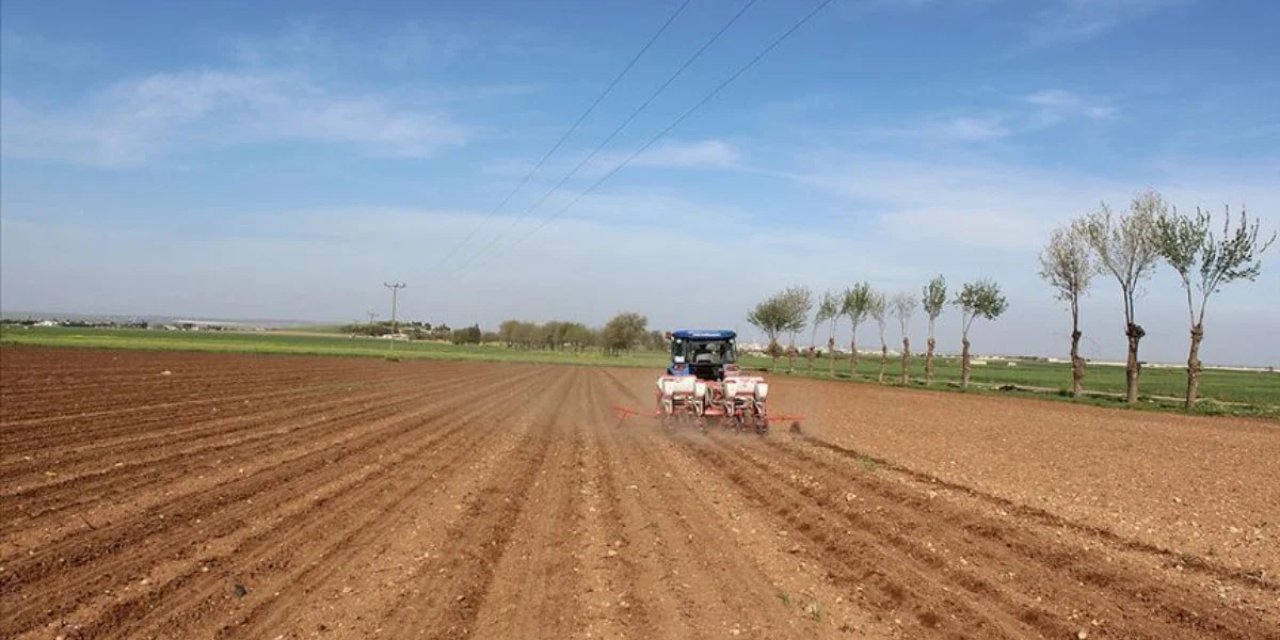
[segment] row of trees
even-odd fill
[[[666,339],[661,332],[648,330],[647,317],[633,312],[616,314],[603,328],[595,329],[581,323],[568,321],[553,321],[539,323],[517,320],[507,320],[500,323],[498,332],[485,332],[477,325],[456,329],[443,324],[434,326],[429,323],[416,322],[400,323],[399,332],[411,339],[446,340],[456,344],[502,343],[509,348],[581,352],[589,349],[598,348],[609,354],[614,355],[639,348],[661,350],[666,348]],[[384,336],[393,333],[391,322],[371,322],[345,325],[342,330],[355,335]]]
[[[498,340],[510,348],[554,350],[580,351],[596,345],[598,341],[597,332],[581,323],[565,321],[550,321],[542,324],[517,320],[507,320],[500,323],[497,332]]]
[[[857,371],[859,363],[858,331],[868,320],[875,323],[880,341],[880,357],[878,379],[883,382],[888,361],[887,326],[890,320],[896,321],[901,331],[901,380],[909,384],[911,377],[910,321],[921,305],[928,317],[929,331],[925,367],[926,384],[934,382],[934,355],[936,344],[936,324],[947,303],[947,286],[944,277],[939,275],[924,286],[920,298],[908,293],[889,294],[875,289],[867,282],[861,282],[839,292],[827,291],[816,301],[810,288],[800,286],[791,287],[760,302],[748,315],[748,322],[762,331],[769,341],[768,351],[776,368],[776,358],[784,352],[778,338],[789,335],[789,346],[785,351],[789,359],[789,370],[794,373],[797,335],[807,327],[811,327],[810,347],[806,350],[810,373],[817,355],[816,342],[817,332],[825,325],[828,334],[827,349],[829,374],[834,375],[836,346],[835,338],[841,319],[848,318],[851,328],[849,355],[851,371]],[[1007,301],[994,281],[982,279],[965,284],[951,303],[962,313],[962,386],[969,385],[971,369],[969,331],[974,321],[979,318],[994,320],[1007,309]]]
[[[375,337],[390,335],[396,332],[413,340],[451,340],[455,331],[445,324],[433,325],[428,322],[400,322],[395,326],[389,321],[371,321],[367,323],[354,323],[341,327],[342,332],[354,335],[363,335]]]
[[[1218,235],[1212,214],[1197,208],[1194,214],[1184,214],[1166,204],[1158,192],[1150,191],[1134,196],[1126,213],[1116,214],[1106,204],[1054,231],[1040,256],[1040,274],[1055,290],[1055,296],[1067,304],[1072,324],[1070,351],[1073,396],[1079,397],[1084,391],[1085,361],[1080,354],[1080,302],[1097,274],[1111,274],[1119,285],[1124,311],[1124,334],[1127,340],[1126,396],[1129,403],[1138,401],[1141,369],[1139,345],[1146,332],[1138,321],[1136,305],[1142,286],[1162,261],[1177,273],[1186,298],[1190,330],[1185,406],[1190,409],[1197,401],[1202,369],[1199,352],[1204,336],[1204,321],[1208,299],[1229,282],[1254,280],[1261,272],[1260,256],[1275,242],[1276,234],[1262,237],[1260,222],[1241,211],[1236,224],[1227,208]],[[808,327],[812,335],[807,353],[810,372],[815,364],[817,333],[826,326],[829,372],[834,374],[838,322],[847,317],[851,326],[850,365],[855,372],[859,364],[858,331],[866,323],[875,322],[880,340],[879,380],[883,381],[888,360],[887,324],[894,319],[901,329],[901,373],[904,384],[911,376],[909,324],[917,308],[922,307],[929,320],[925,364],[925,382],[933,384],[937,321],[947,304],[947,285],[941,274],[925,285],[919,298],[907,293],[887,294],[863,281],[841,292],[827,292],[816,298],[808,287],[793,286],[758,303],[746,319],[766,335],[774,365],[784,351],[789,357],[789,370],[794,372],[797,335]],[[950,303],[961,312],[962,386],[969,385],[971,369],[969,332],[976,319],[996,320],[1009,306],[995,281],[983,279],[965,284]],[[785,351],[779,343],[782,337],[790,337]]]
[[[578,322],[562,321],[550,321],[542,324],[517,320],[508,320],[501,323],[495,338],[511,348],[580,352],[592,348],[599,348],[608,354],[614,355],[638,348],[665,349],[665,339],[661,332],[648,330],[646,316],[632,312],[616,314],[603,328],[595,329]]]
[[[1256,279],[1261,270],[1260,257],[1277,237],[1261,238],[1259,220],[1250,223],[1244,210],[1233,229],[1229,207],[1223,217],[1221,235],[1215,235],[1211,213],[1197,208],[1194,215],[1180,213],[1166,204],[1158,192],[1150,191],[1134,196],[1127,212],[1116,216],[1107,204],[1055,230],[1040,255],[1041,275],[1055,290],[1056,297],[1067,303],[1072,319],[1071,348],[1073,396],[1084,392],[1085,362],[1079,355],[1080,329],[1080,298],[1088,292],[1094,275],[1110,273],[1119,284],[1124,310],[1127,349],[1126,370],[1126,396],[1129,403],[1138,401],[1141,364],[1138,356],[1140,342],[1146,332],[1138,322],[1135,304],[1143,281],[1150,277],[1162,260],[1179,275],[1188,305],[1190,335],[1185,406],[1189,409],[1197,402],[1202,366],[1198,353],[1204,336],[1205,309],[1210,296],[1232,281]]]

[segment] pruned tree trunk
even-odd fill
[[[932,385],[934,381],[934,354],[936,342],[934,338],[930,337],[927,341],[927,352],[925,366],[926,384]]]
[[[1072,332],[1072,339],[1070,356],[1072,365],[1072,394],[1073,398],[1078,398],[1082,396],[1083,392],[1083,383],[1085,372],[1085,360],[1079,356],[1078,348],[1082,333],[1077,329]]]
[[[971,371],[970,350],[970,342],[966,335],[962,340],[962,376],[961,385],[963,389],[969,386]]]
[[[790,345],[787,350],[787,354],[789,366],[788,371],[788,376],[794,373],[795,358],[797,354],[797,351],[794,345]]]
[[[835,341],[833,337],[828,339],[828,354],[829,376],[833,378],[835,377]]]
[[[814,364],[816,357],[816,349],[811,345],[808,350],[807,355],[807,374],[811,376],[813,372]]]
[[[1198,400],[1198,392],[1201,376],[1202,364],[1197,356],[1203,336],[1203,323],[1194,325],[1191,329],[1191,342],[1187,368],[1188,378],[1185,406],[1188,410],[1192,409]]]
[[[910,343],[909,338],[905,337],[903,338],[902,367],[902,383],[905,385],[910,383]]]
[[[856,378],[859,364],[859,357],[856,345],[856,339],[851,339],[850,348],[850,379]]]
[[[1134,404],[1138,401],[1139,389],[1140,363],[1138,359],[1139,342],[1145,334],[1145,330],[1141,326],[1131,322],[1127,327],[1126,334],[1128,341],[1128,355],[1126,365],[1127,400],[1128,404]]]
[[[887,353],[887,345],[882,343],[882,350],[879,365],[878,382],[883,383],[885,370],[888,358]]]

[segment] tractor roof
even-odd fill
[[[736,333],[731,330],[706,330],[697,329],[693,330],[679,330],[671,332],[672,337],[685,340],[726,340],[736,338]]]

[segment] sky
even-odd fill
[[[502,319],[575,320],[599,326],[620,310],[640,311],[654,328],[727,327],[755,336],[744,317],[757,301],[792,284],[837,291],[864,279],[882,291],[918,293],[929,278],[943,273],[951,288],[982,277],[996,279],[1010,302],[1005,316],[973,327],[975,351],[1064,356],[1070,315],[1038,276],[1037,256],[1053,229],[1106,203],[1122,211],[1136,193],[1155,188],[1178,210],[1246,211],[1270,232],[1280,228],[1280,5],[1262,0],[834,0],[778,42],[819,0],[682,0],[547,2],[13,2],[0,7],[0,310],[346,321],[391,316],[387,282],[401,282],[399,318],[494,328]],[[1210,299],[1201,359],[1218,364],[1280,365],[1280,248],[1271,249],[1256,282],[1231,283]],[[1178,278],[1163,264],[1144,284],[1137,305],[1145,360],[1185,361],[1189,320]],[[1114,278],[1098,275],[1082,308],[1085,357],[1116,361],[1124,356],[1122,300]],[[939,349],[959,350],[960,314],[950,308],[939,321]],[[634,64],[544,162],[539,162],[633,59]],[[909,331],[917,346],[925,341],[925,321],[918,312]],[[862,328],[860,343],[878,343],[875,328]],[[891,346],[901,341],[896,323],[887,330]]]

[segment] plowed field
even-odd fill
[[[773,377],[773,410],[808,416],[800,436],[778,424],[768,437],[670,432],[643,416],[619,423],[610,405],[650,407],[652,371],[573,367],[18,348],[0,350],[0,638],[685,638],[1280,638],[1280,430],[1274,423],[1190,417]]]

